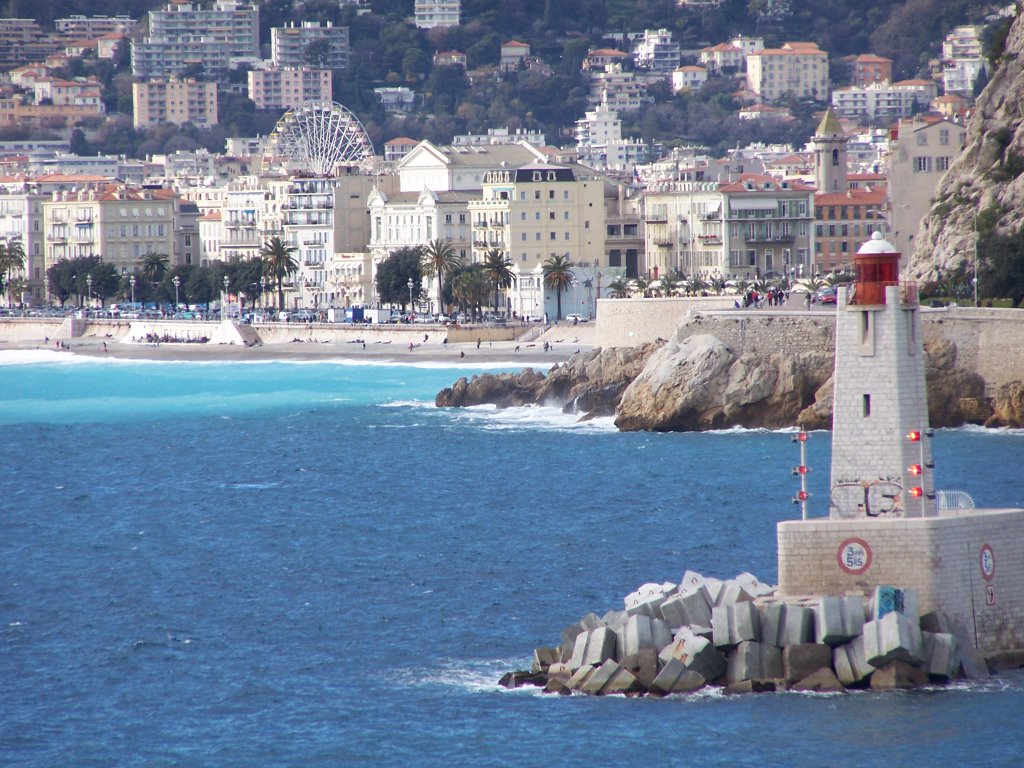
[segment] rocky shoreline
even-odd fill
[[[597,348],[579,353],[543,374],[529,367],[518,373],[485,374],[461,379],[439,392],[434,402],[439,408],[492,404],[502,408],[527,405],[556,406],[583,419],[614,415],[616,427],[624,431],[699,431],[735,427],[775,429],[795,425],[807,430],[831,428],[833,353],[827,348],[786,353],[779,351],[738,352],[711,333],[693,333],[629,348]],[[956,343],[946,339],[934,339],[924,344],[930,423],[936,427],[955,427],[970,423],[994,427],[1024,427],[1024,382],[1015,381],[999,386],[993,397],[986,397],[986,382],[979,374],[958,364]]]
[[[918,617],[917,592],[889,587],[877,587],[869,601],[860,596],[779,599],[774,588],[745,573],[724,582],[687,570],[679,584],[646,584],[624,598],[624,609],[608,611],[602,618],[592,613],[563,630],[559,646],[535,649],[531,670],[506,673],[498,683],[507,688],[535,685],[548,693],[659,697],[694,692],[708,686],[721,687],[727,694],[783,690],[837,693],[852,689],[894,690],[946,683],[957,678],[986,679],[991,673],[984,655],[974,649],[964,625],[944,614],[933,613]]]

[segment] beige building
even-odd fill
[[[495,169],[485,174],[481,197],[470,201],[468,207],[472,223],[472,261],[481,263],[489,250],[498,249],[510,259],[516,280],[507,292],[505,310],[511,314],[555,317],[557,300],[554,293],[543,285],[543,263],[552,257],[565,254],[572,261],[580,288],[570,297],[562,296],[562,315],[579,310],[579,301],[586,302],[585,281],[590,280],[591,297],[597,272],[608,267],[605,250],[605,208],[603,180],[581,166],[568,167],[538,161],[512,169]]]
[[[101,190],[55,192],[42,203],[43,231],[45,235],[44,269],[61,260],[89,256],[100,256],[122,273],[131,271],[143,255],[150,252],[168,254],[172,264],[185,264],[185,254],[176,237],[176,229],[182,225],[181,200],[175,191],[164,189],[138,189],[116,184]],[[195,206],[191,206],[194,218],[199,216]],[[189,228],[198,231],[193,222]]]
[[[350,55],[349,32],[348,27],[335,27],[329,22],[323,25],[316,21],[303,21],[298,27],[293,23],[283,27],[271,28],[271,51],[273,66],[281,68],[293,68],[312,66],[334,70],[348,69]],[[311,61],[311,51],[314,55],[315,61]]]
[[[922,220],[932,204],[932,198],[942,177],[962,148],[966,134],[965,125],[933,117],[902,120],[890,131],[888,165],[891,241],[905,257],[913,251],[914,241]]]
[[[414,0],[414,20],[417,27],[423,29],[428,29],[436,27],[454,27],[460,25],[461,0]]]
[[[217,88],[214,82],[202,82],[191,79],[179,80],[175,79],[165,80],[156,79],[133,83],[133,123],[136,128],[146,128],[165,123],[180,125],[190,123],[198,127],[209,127],[217,124]]]
[[[252,70],[248,72],[248,95],[259,110],[299,108],[308,101],[329,102],[332,98],[332,86],[331,71],[327,69],[314,69],[306,67],[290,68],[272,68],[261,70]]]
[[[776,101],[789,93],[799,99],[810,98],[819,101],[827,100],[829,93],[828,54],[818,48],[817,44],[809,42],[787,42],[780,48],[754,51],[747,56],[747,87],[764,101]]]

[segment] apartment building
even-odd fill
[[[33,19],[0,18],[0,70],[5,71],[32,61],[40,61],[60,50],[64,40],[60,37],[44,33],[38,23]]]
[[[557,299],[543,283],[543,263],[553,256],[565,255],[576,267],[576,279],[581,283],[607,266],[604,244],[605,228],[604,181],[581,166],[566,166],[537,161],[515,168],[494,169],[485,175],[480,197],[469,202],[468,208],[472,219],[473,262],[481,262],[490,249],[499,249],[510,259],[516,280],[506,292],[505,309],[510,314],[539,316],[544,313],[555,317]],[[575,300],[563,296],[563,313],[574,311],[566,308]]]
[[[893,81],[893,63],[891,59],[873,54],[862,54],[852,58],[851,65],[852,85],[861,87]]]
[[[823,102],[828,96],[829,83],[828,72],[828,54],[812,42],[787,42],[781,48],[756,50],[747,56],[747,87],[764,101],[777,101],[787,94],[801,99],[808,98]]]
[[[42,203],[47,197],[29,179],[3,176],[0,180],[0,241],[20,241],[26,257],[23,274],[27,282],[27,294],[22,300],[35,305],[46,302],[46,287],[44,257],[44,239],[42,227]]]
[[[576,121],[575,132],[577,155],[580,161],[594,168],[631,172],[637,164],[649,162],[649,146],[642,140],[623,138],[618,113],[599,103],[594,110],[585,112],[585,117]]]
[[[711,72],[734,71],[741,71],[745,66],[746,54],[741,48],[730,43],[722,43],[701,49],[699,56],[699,62]]]
[[[926,109],[937,94],[937,86],[933,81],[916,79],[894,83],[882,82],[861,86],[850,86],[833,90],[831,99],[832,105],[841,116],[848,118],[863,118],[869,120],[905,118]]]
[[[645,30],[643,36],[635,41],[633,47],[633,58],[635,65],[639,68],[667,76],[680,66],[681,54],[679,43],[673,42],[671,33],[666,28],[656,30]]]
[[[323,25],[315,21],[304,21],[298,26],[292,24],[282,27],[271,28],[271,56],[274,67],[281,68],[317,67],[332,70],[343,70],[349,68],[350,47],[348,27],[335,27],[329,22]]]
[[[54,21],[55,28],[58,33],[68,38],[94,39],[111,34],[130,36],[138,27],[141,22],[126,15],[109,16],[101,15],[92,16],[78,15],[74,15]]]
[[[889,195],[891,237],[888,238],[905,258],[913,252],[914,240],[923,218],[932,205],[932,199],[939,182],[963,147],[966,134],[966,126],[946,119],[917,117],[901,121],[890,130],[888,161]]]
[[[611,64],[602,72],[592,72],[590,76],[590,84],[588,100],[591,104],[602,104],[608,108],[617,112],[634,111],[653,100],[647,93],[647,83],[632,72],[623,70],[621,65]]]
[[[259,34],[259,5],[238,0],[217,0],[211,4],[184,2],[169,2],[165,9],[149,11],[149,36],[132,43],[132,73],[135,78],[167,78],[180,75],[186,68],[200,64],[206,74],[214,74],[231,68],[241,61],[254,62],[260,59]]]
[[[687,65],[676,68],[671,74],[671,81],[673,92],[678,93],[682,91],[690,91],[700,89],[707,81],[708,75],[708,71],[705,67],[693,65]]]
[[[198,127],[209,127],[218,124],[217,83],[199,81],[189,78],[183,80],[155,78],[132,83],[133,105],[133,123],[136,128],[146,128],[165,123],[180,125],[189,123]]]
[[[328,102],[332,101],[332,78],[330,69],[314,69],[306,67],[290,68],[272,68],[248,71],[248,95],[259,110],[277,110],[297,108],[309,101]]]
[[[417,28],[428,29],[438,27],[452,27],[460,25],[461,0],[414,0],[414,22]]]

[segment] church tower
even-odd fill
[[[829,106],[812,139],[815,161],[815,175],[817,191],[823,193],[845,192],[848,188],[847,173],[847,146],[848,138],[845,134],[833,109]]]
[[[877,231],[855,256],[855,282],[845,291],[839,290],[837,311],[831,493],[829,513],[831,518],[898,517],[934,517],[936,511],[919,309],[915,284],[899,283],[899,254]]]

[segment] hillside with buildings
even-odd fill
[[[282,293],[289,308],[369,307],[406,291],[382,287],[382,265],[443,242],[467,274],[458,291],[426,266],[408,271],[409,299],[424,314],[487,304],[516,317],[594,313],[598,297],[713,292],[748,284],[761,291],[843,272],[860,243],[879,230],[909,255],[943,174],[958,161],[977,89],[994,74],[985,47],[999,46],[1012,17],[995,7],[971,12],[954,3],[916,4],[936,11],[918,35],[942,28],[942,36],[908,68],[907,55],[883,55],[895,38],[891,22],[912,5],[866,4],[857,11],[881,14],[875,28],[838,40],[855,15],[842,3],[827,12],[848,14],[822,34],[821,21],[797,3],[760,5],[754,26],[727,1],[711,9],[607,2],[596,15],[591,2],[494,4],[440,0],[339,3],[220,0],[151,4],[149,14],[69,17],[0,19],[0,239],[25,257],[5,272],[5,292],[14,305],[126,299],[209,301],[225,278],[235,297],[253,299],[269,290],[263,263],[268,241],[280,237],[295,263],[283,276]],[[140,268],[162,254],[166,263],[141,282]],[[554,259],[562,265],[562,282],[549,279]]]

